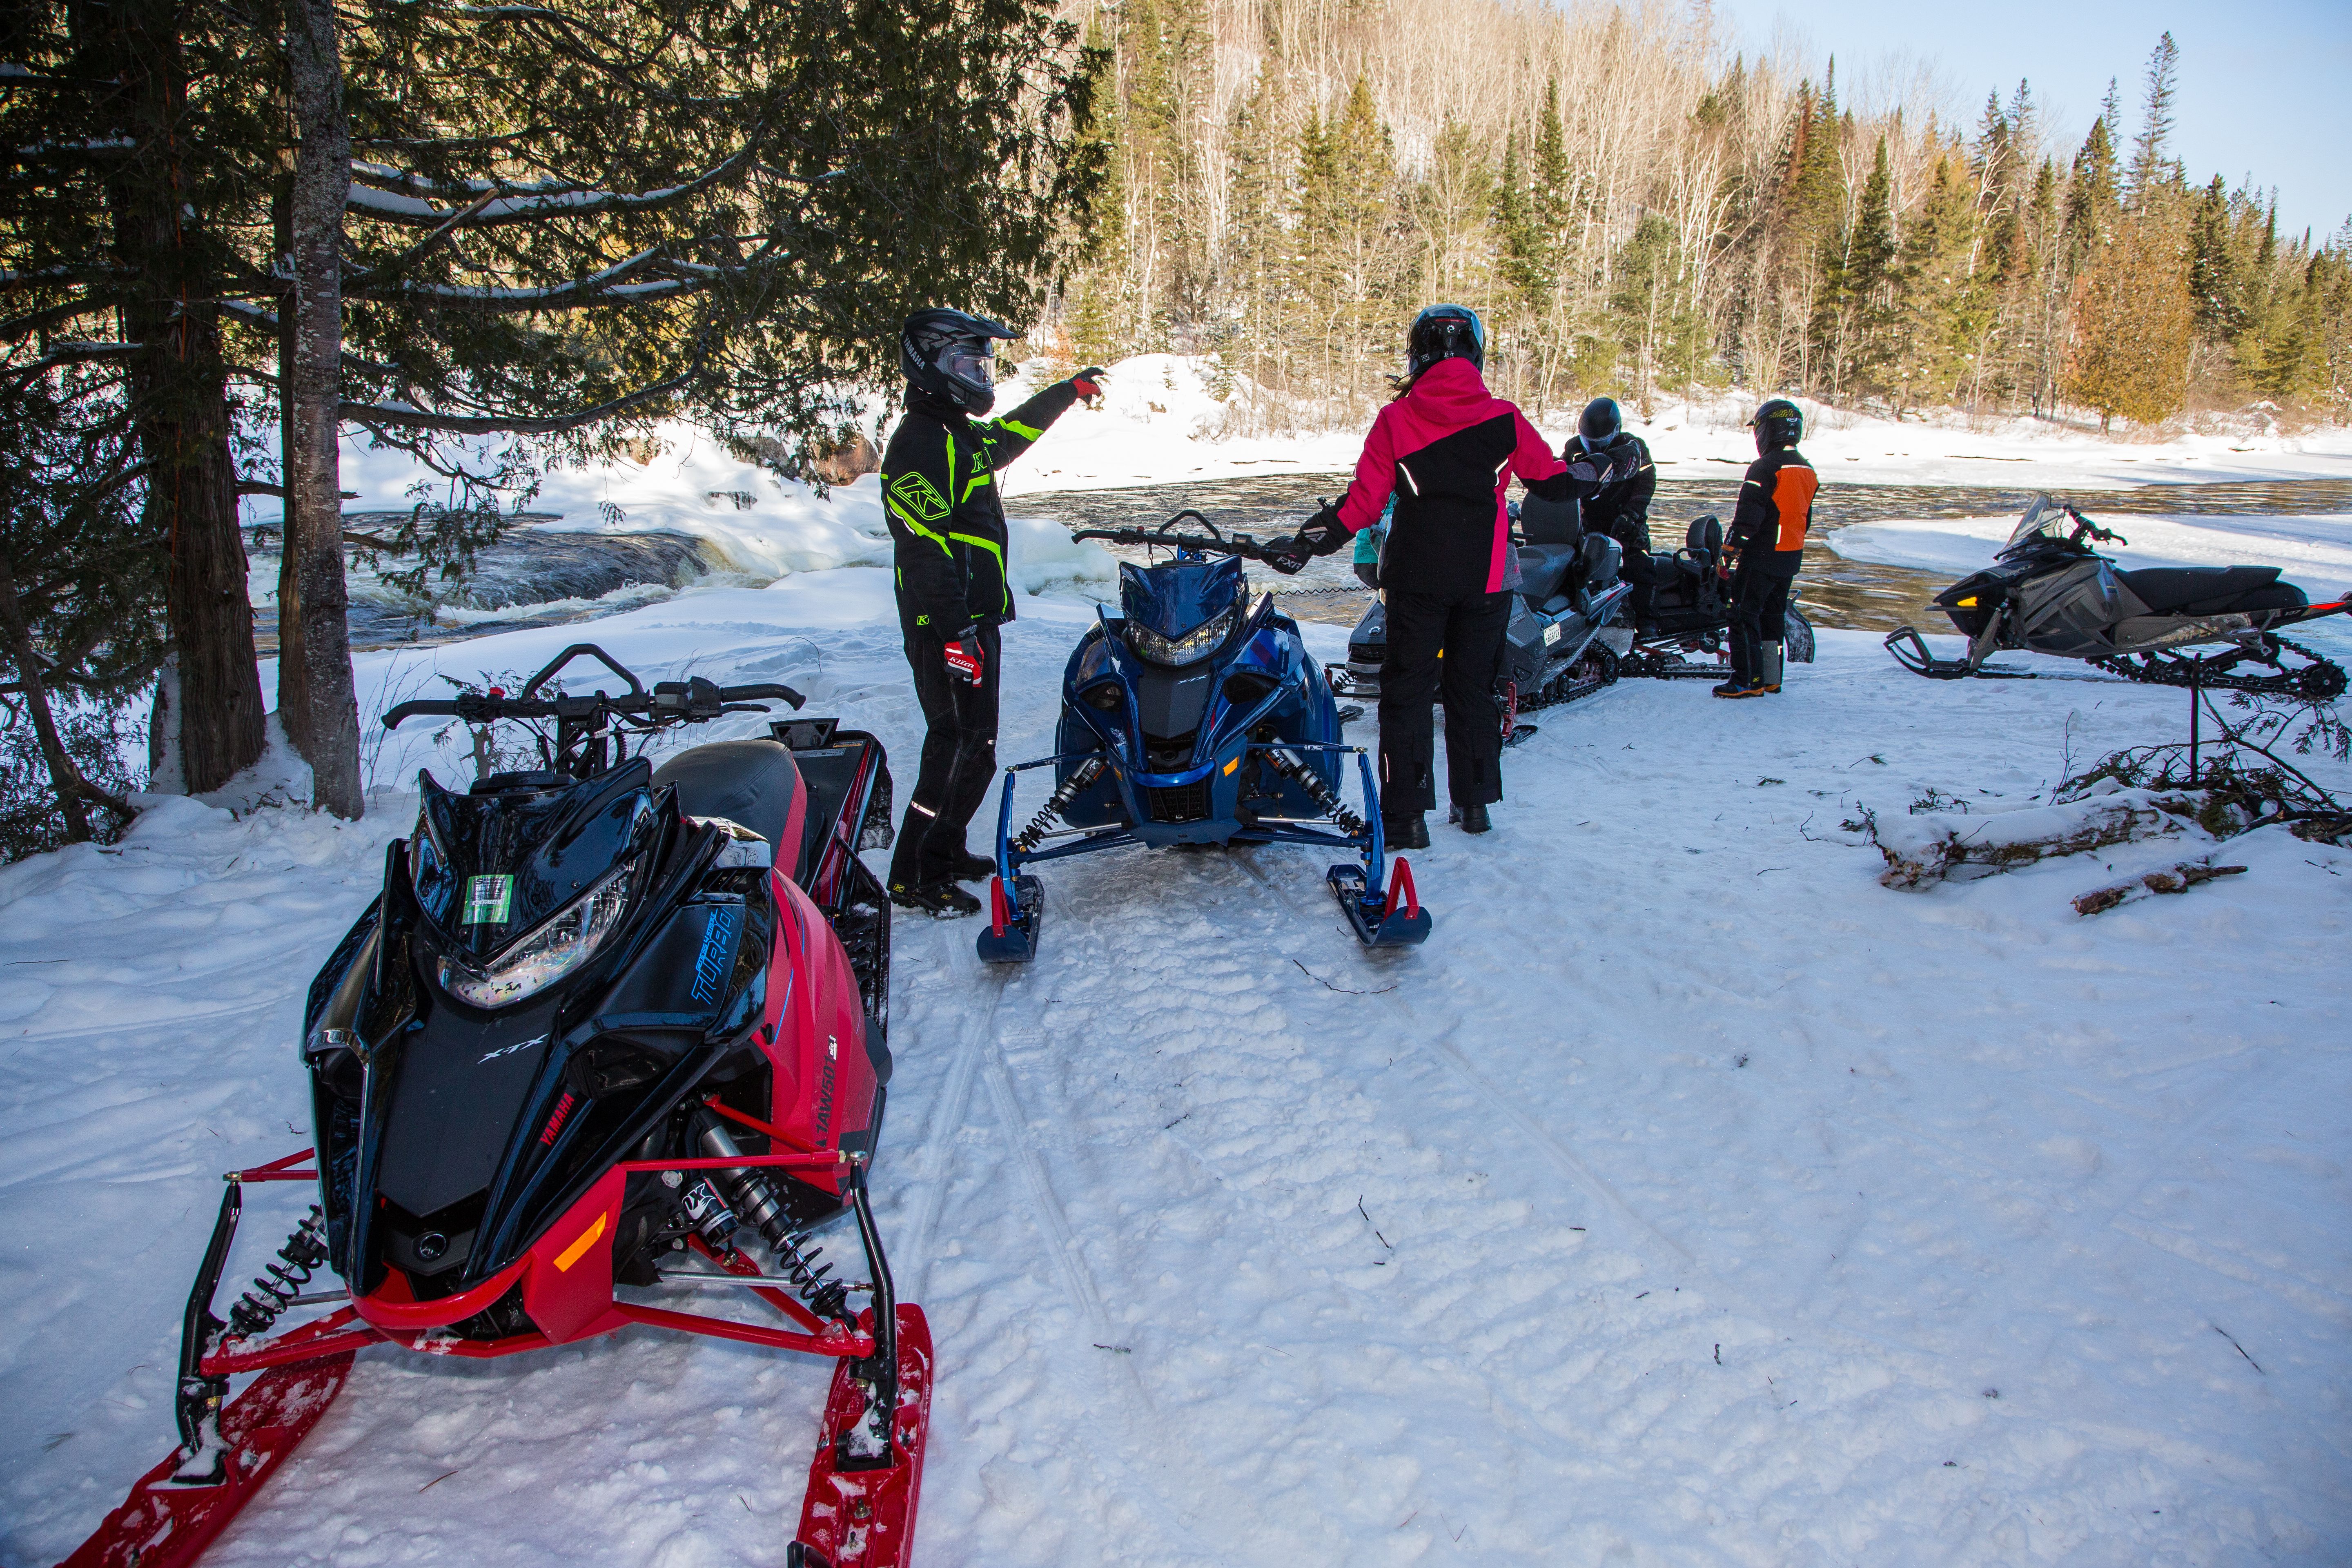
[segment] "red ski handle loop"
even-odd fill
[[[1001,937],[1005,933],[1011,920],[1008,898],[1003,876],[995,876],[991,878],[991,935]]]
[[[1416,889],[1409,862],[1401,856],[1394,860],[1382,919],[1394,915],[1402,906],[1410,918],[1417,918],[1420,913]]]

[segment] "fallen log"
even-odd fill
[[[2200,861],[2179,863],[2168,868],[2151,871],[2131,880],[2092,890],[2072,900],[2073,908],[2079,916],[2087,916],[2105,911],[2135,900],[2154,895],[2178,895],[2197,885],[2222,877],[2244,873],[2249,868],[2240,865],[2218,866]]]

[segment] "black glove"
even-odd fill
[[[1266,564],[1277,573],[1286,575],[1295,574],[1306,566],[1308,554],[1307,546],[1296,536],[1289,538],[1269,541],[1261,547],[1261,557]]]
[[[1101,396],[1106,377],[1104,371],[1098,367],[1088,367],[1078,371],[1069,378],[1069,383],[1078,396],[1093,405]]]
[[[975,625],[965,628],[947,642],[944,651],[944,661],[950,675],[975,687],[983,685],[985,655],[978,635],[979,627]]]
[[[1327,501],[1298,531],[1293,542],[1307,553],[1318,557],[1333,553],[1351,541],[1353,536],[1340,521],[1336,508]]]

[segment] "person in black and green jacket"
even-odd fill
[[[1104,373],[1092,367],[1047,388],[1009,413],[993,419],[992,342],[1019,336],[998,323],[950,309],[916,311],[905,323],[899,344],[908,409],[887,446],[880,476],[886,514],[895,547],[894,582],[905,647],[927,729],[919,771],[896,843],[887,890],[895,902],[944,918],[976,913],[980,901],[956,883],[991,875],[994,862],[968,849],[964,834],[992,778],[999,705],[1000,625],[1015,617],[1006,563],[1007,529],[993,474],[1027,449],[1076,400],[1098,395]]]

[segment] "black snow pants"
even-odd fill
[[[982,803],[994,773],[1001,671],[1001,633],[995,626],[982,626],[977,636],[983,655],[982,681],[976,687],[950,673],[943,663],[947,638],[934,626],[903,625],[905,650],[912,671],[917,699],[928,726],[921,751],[918,780],[908,798],[892,858],[890,881],[917,888],[952,879],[966,847],[966,827]]]
[[[1387,595],[1387,641],[1380,702],[1381,803],[1384,812],[1399,815],[1431,810],[1434,803],[1433,700],[1442,695],[1444,707],[1449,796],[1454,805],[1488,805],[1500,799],[1500,721],[1492,693],[1512,597],[1507,591],[1455,597],[1391,589]]]
[[[1793,575],[1783,575],[1741,563],[1734,570],[1728,640],[1734,678],[1745,681],[1759,679],[1763,668],[1759,647],[1763,642],[1783,642]]]

